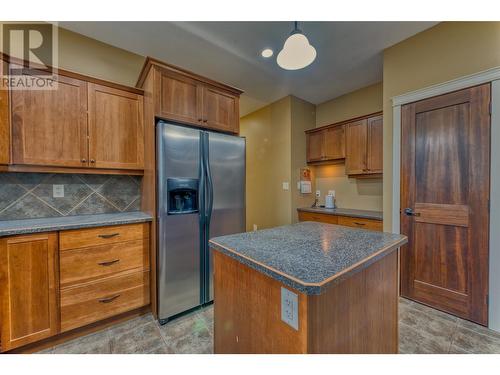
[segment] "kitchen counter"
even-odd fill
[[[321,207],[311,208],[313,207],[303,207],[296,210],[307,212],[327,214],[339,216],[344,216],[370,219],[383,221],[383,213],[380,211],[363,210],[343,208],[338,208],[332,209]]]
[[[122,213],[117,213],[73,216],[52,218],[28,219],[20,220],[0,221],[0,237],[23,234],[84,228],[114,225],[137,223],[151,221],[152,217],[146,213],[140,212],[126,212]]]
[[[405,236],[316,222],[305,221],[296,224],[263,230],[213,238],[210,242],[214,259],[214,353],[398,353],[398,248],[408,241]]]
[[[407,240],[405,236],[380,232],[369,231],[342,226],[312,222],[302,222],[296,224],[263,230],[219,237],[210,240],[211,247],[295,289],[307,294],[319,294],[332,283],[337,282],[374,262],[381,257],[403,245]]]

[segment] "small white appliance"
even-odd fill
[[[330,191],[328,195],[325,196],[325,208],[329,208],[331,209],[335,208],[335,191]]]

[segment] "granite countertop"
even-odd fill
[[[402,235],[372,231],[316,222],[301,222],[296,224],[257,231],[217,237],[210,240],[210,245],[212,249],[219,251],[283,283],[288,286],[306,294],[321,294],[326,287],[330,286],[363,269],[407,242],[407,238]]]
[[[125,212],[123,213],[117,213],[73,216],[50,218],[29,219],[19,220],[0,221],[0,237],[13,235],[62,230],[85,228],[112,225],[136,223],[151,221],[152,217],[146,213],[140,212]]]
[[[332,209],[321,207],[311,208],[313,207],[303,207],[296,210],[300,211],[316,213],[329,214],[333,215],[355,217],[360,218],[364,218],[378,220],[383,221],[383,213],[380,211],[363,210],[343,208],[338,208]]]

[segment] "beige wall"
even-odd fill
[[[300,180],[300,169],[307,166],[306,157],[306,139],[304,131],[315,127],[316,105],[292,96],[291,99],[291,180],[290,184],[291,194],[291,216],[292,222],[298,222],[297,208],[311,205],[314,201],[314,194],[301,194],[297,188],[297,184]],[[313,193],[315,188],[314,179],[314,168],[310,168],[313,173],[312,178],[313,185],[312,187]]]
[[[340,164],[314,167],[316,179],[316,189],[321,191],[320,204],[324,204],[324,198],[330,189],[336,191],[336,202],[338,207],[382,211],[383,205],[383,186],[382,179],[363,179],[347,178],[345,171],[345,163]],[[316,127],[322,126],[380,111],[382,110],[382,98],[383,92],[382,83],[377,83],[320,104],[316,108]]]
[[[317,105],[316,112],[316,127],[327,125],[372,113],[377,112],[382,110],[382,98],[383,94],[382,81],[373,85],[368,86],[344,95]]]
[[[131,86],[135,86],[136,82],[145,59],[145,57],[136,54],[61,28],[58,28],[58,62],[59,68],[105,80]]]
[[[246,214],[247,230],[252,230],[254,223],[261,229],[291,223],[291,206],[290,191],[283,191],[282,186],[282,181],[290,181],[291,149],[291,134],[290,129],[291,119],[291,97],[286,97],[240,119],[240,135],[246,137]]]
[[[393,183],[400,183],[392,180],[392,165],[393,161],[392,148],[392,134],[393,122],[391,97],[467,75],[500,65],[500,22],[445,22],[412,37],[384,51],[383,76],[384,146],[384,171],[383,192],[384,230],[390,231],[392,226],[392,189]]]

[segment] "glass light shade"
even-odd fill
[[[311,64],[316,59],[316,50],[309,42],[306,36],[300,33],[294,33],[288,37],[284,44],[283,48],[279,53],[277,57],[277,62],[280,67],[287,70],[296,70],[301,69]]]

